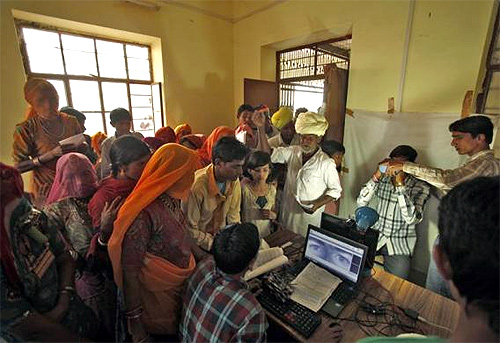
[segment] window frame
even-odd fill
[[[476,101],[476,113],[485,114],[486,106],[491,85],[492,78],[494,72],[500,72],[500,62],[497,64],[492,64],[493,54],[496,48],[497,43],[500,39],[500,27],[499,23],[500,19],[500,9],[497,9],[497,12],[495,20],[491,39],[488,51],[488,54],[485,65],[486,71],[480,91],[477,96]],[[500,115],[500,113],[489,113],[489,115]]]
[[[85,111],[85,113],[93,113],[101,115],[104,133],[108,134],[108,130],[106,120],[106,113],[110,112],[105,110],[103,90],[102,86],[103,82],[121,83],[126,85],[128,102],[128,109],[132,116],[132,128],[134,131],[134,117],[132,105],[132,96],[130,88],[130,84],[139,84],[151,86],[151,96],[152,120],[154,124],[153,128],[157,130],[156,125],[158,121],[155,117],[155,105],[153,102],[154,87],[160,86],[160,83],[154,82],[154,76],[153,72],[151,46],[146,44],[125,41],[67,30],[56,27],[19,19],[15,19],[16,32],[21,52],[25,72],[28,78],[33,77],[41,78],[51,80],[59,80],[63,82],[66,94],[67,105],[73,107],[73,101],[70,84],[70,80],[92,81],[97,82],[99,94],[100,107],[100,111]],[[27,45],[23,33],[24,28],[34,29],[58,34],[62,59],[64,74],[37,73],[31,71]],[[92,39],[94,44],[94,53],[96,61],[96,67],[97,75],[88,76],[68,74],[65,56],[63,51],[62,34]],[[123,48],[125,65],[126,78],[116,78],[100,76],[98,53],[97,48],[97,40],[122,44]],[[126,45],[137,46],[143,48],[147,48],[148,54],[149,70],[150,80],[145,80],[131,79],[129,75],[128,62]],[[163,110],[161,107],[161,125],[164,125]],[[160,107],[162,105],[161,92],[160,93]]]
[[[346,63],[348,73],[350,68],[350,57],[348,58],[331,53],[329,53],[319,48],[320,45],[344,41],[347,40],[352,40],[352,33],[344,36],[340,37],[317,42],[276,51],[276,78],[278,102],[279,106],[287,106],[294,107],[294,97],[295,87],[301,82],[305,81],[324,80],[324,74],[318,74],[318,53],[327,53],[339,59],[344,60],[343,62],[333,62],[336,63]],[[290,52],[299,51],[306,48],[309,49],[314,50],[314,74],[307,76],[300,76],[284,78],[281,77],[282,70],[281,67],[281,55]]]

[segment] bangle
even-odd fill
[[[127,320],[131,320],[140,318],[143,314],[143,312],[141,312],[135,315],[131,316],[129,316],[127,314]]]
[[[71,286],[65,286],[61,288],[60,288],[59,292],[62,293],[68,293],[70,292],[75,293],[75,288]]]
[[[143,306],[139,306],[129,311],[125,312],[125,316],[128,318],[136,317],[136,315],[142,315],[142,314],[144,311],[142,307]]]
[[[380,182],[378,181],[380,180],[373,175],[372,177],[372,181],[376,183]]]
[[[41,166],[42,164],[40,159],[38,158],[40,157],[36,157],[32,159],[33,164],[36,166]]]
[[[396,188],[397,187],[401,187],[404,186],[404,183],[395,183]]]
[[[103,242],[101,239],[101,235],[100,233],[97,239],[98,243],[102,246],[107,246],[107,242]]]

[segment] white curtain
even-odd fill
[[[356,208],[356,198],[362,186],[371,176],[375,170],[378,162],[387,157],[392,149],[398,145],[405,144],[412,146],[417,150],[418,154],[416,162],[445,169],[456,168],[465,162],[467,156],[459,156],[451,145],[451,135],[448,129],[449,124],[456,120],[460,119],[460,114],[426,113],[399,113],[391,114],[358,110],[354,110],[354,117],[346,115],[344,142],[346,150],[344,164],[350,171],[342,176],[343,195],[340,208],[340,216],[346,218],[353,215]],[[413,269],[422,272],[426,272],[432,243],[437,233],[437,208],[439,201],[436,197],[432,197],[427,204],[423,222],[417,227],[418,235],[417,247],[412,263]],[[490,116],[497,128],[499,118]]]

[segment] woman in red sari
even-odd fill
[[[181,200],[187,197],[194,179],[195,166],[197,157],[195,152],[177,144],[166,144],[156,151],[148,163],[138,183],[119,211],[108,247],[109,256],[113,265],[115,283],[123,290],[128,329],[134,342],[145,342],[149,340],[149,334],[168,335],[176,334],[181,307],[181,295],[184,283],[196,266],[193,252],[199,252],[187,232],[185,218],[180,206]]]
[[[155,132],[155,138],[162,140],[164,144],[171,143],[175,143],[176,141],[176,135],[174,131],[170,126],[166,126],[159,129]]]
[[[132,191],[140,177],[144,168],[150,157],[150,151],[147,145],[139,139],[133,136],[129,135],[117,138],[110,148],[110,157],[111,161],[112,175],[102,180],[97,190],[90,201],[88,207],[89,213],[92,218],[92,223],[95,229],[100,227],[101,215],[106,203],[111,204],[115,198],[125,199]],[[105,241],[108,238],[104,237]]]
[[[207,138],[205,135],[201,134],[191,134],[184,136],[183,136],[178,143],[193,150],[197,150],[201,148],[206,140]]]

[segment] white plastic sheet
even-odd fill
[[[405,144],[412,146],[417,150],[418,154],[416,162],[445,169],[456,168],[465,162],[467,156],[459,156],[451,145],[451,135],[448,129],[449,124],[456,120],[460,119],[460,114],[426,113],[399,113],[391,114],[358,110],[354,110],[354,117],[346,116],[344,143],[346,150],[344,164],[350,171],[342,176],[343,194],[340,209],[340,216],[346,218],[353,215],[354,211],[357,207],[356,199],[363,184],[369,179],[376,169],[378,162],[387,157],[392,149],[398,145]],[[432,242],[437,234],[437,208],[439,201],[434,197],[427,204],[423,222],[417,227],[418,239],[414,258],[412,262],[413,268],[421,272],[425,272],[428,264]],[[499,117],[490,117],[497,127]]]

